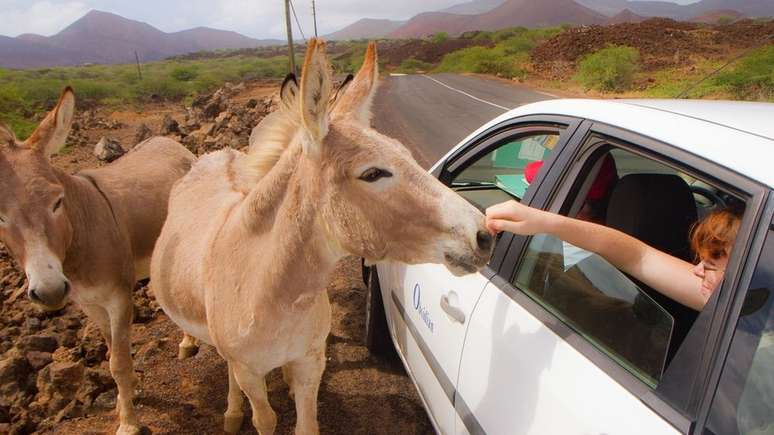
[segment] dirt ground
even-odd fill
[[[27,301],[25,277],[0,245],[0,433],[92,434],[113,433],[117,427],[115,412],[115,387],[110,378],[105,359],[105,347],[95,328],[72,303],[56,314],[41,313]],[[398,360],[381,361],[371,357],[363,344],[365,291],[358,258],[347,258],[339,264],[327,289],[333,306],[333,323],[327,350],[327,365],[319,395],[319,420],[322,433],[357,434],[432,434],[432,427],[414,387]],[[135,295],[135,323],[133,331],[134,366],[142,385],[135,403],[140,421],[154,434],[198,434],[221,433],[228,381],[225,363],[211,346],[202,346],[197,356],[181,361],[176,358],[182,333],[160,310],[145,286],[138,286]],[[185,112],[183,106],[158,103],[141,108],[116,111],[101,110],[76,120],[80,125],[73,133],[75,139],[63,154],[53,158],[54,165],[71,172],[104,164],[92,156],[93,145],[104,135],[110,135],[129,148],[138,126],[144,124],[157,133],[166,114],[181,120]],[[277,434],[292,433],[295,421],[295,408],[279,372],[275,370],[267,379],[270,401],[278,417]],[[50,372],[55,364],[71,364],[81,368],[83,375],[61,391],[70,391],[66,405],[54,407],[48,395]],[[249,84],[230,100],[235,103],[272,96],[277,84]],[[250,421],[249,403],[245,402],[245,419],[241,433],[255,433]],[[9,361],[17,365],[9,369]]]

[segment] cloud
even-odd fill
[[[76,1],[57,2],[47,1],[22,2],[0,1],[0,34],[14,36],[24,33],[34,33],[48,36],[56,33],[88,12],[90,8],[84,2]]]

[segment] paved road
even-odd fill
[[[374,108],[374,126],[380,131],[398,139],[415,152],[415,157],[425,167],[431,166],[451,148],[480,126],[509,109],[528,103],[552,98],[551,95],[520,86],[516,86],[494,79],[448,74],[390,76],[383,83],[376,98]]]

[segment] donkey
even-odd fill
[[[279,153],[277,147],[256,145],[248,156],[233,150],[220,150],[200,158],[189,173],[171,190],[169,214],[152,256],[151,284],[158,301],[169,317],[190,335],[215,346],[228,365],[229,391],[224,427],[228,433],[237,433],[243,420],[241,388],[250,399],[255,430],[264,435],[273,434],[277,417],[268,402],[265,377],[273,369],[281,366],[295,399],[297,414],[296,433],[318,434],[317,395],[325,363],[325,346],[331,323],[331,311],[325,287],[337,261],[348,255],[362,256],[372,262],[390,260],[411,263],[443,263],[456,274],[472,273],[486,264],[494,242],[485,228],[483,215],[421,168],[402,144],[370,128],[370,109],[379,76],[375,45],[370,43],[362,69],[339,98],[333,98],[332,77],[323,42],[312,38],[309,43],[295,109],[285,112],[295,118],[298,128]]]
[[[133,314],[132,291],[137,280],[148,277],[151,253],[166,216],[169,193],[173,184],[187,172],[195,159],[194,155],[176,141],[159,137],[145,141],[111,165],[70,175],[52,166],[49,157],[61,149],[66,141],[74,115],[75,97],[71,88],[66,87],[54,108],[25,142],[19,142],[8,128],[0,125],[0,237],[26,275],[28,283],[27,298],[45,310],[62,309],[69,295],[99,328],[108,346],[111,373],[118,387],[117,409],[120,421],[117,434],[137,434],[141,429],[132,404],[135,382],[130,349],[130,332]]]

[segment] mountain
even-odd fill
[[[455,5],[437,12],[465,15],[475,15],[487,12],[503,4],[505,0],[475,0],[464,3]]]
[[[702,0],[698,2],[686,5],[682,5],[665,1],[638,1],[616,0],[576,0],[581,4],[605,15],[612,16],[626,9],[640,16],[659,16],[682,20],[686,20],[707,13],[720,10],[733,10],[745,16],[756,17],[774,16],[774,1],[770,0]]]
[[[362,39],[381,38],[402,26],[406,21],[396,21],[384,19],[373,19],[365,18],[347,26],[340,30],[322,37],[329,40],[351,40]]]
[[[695,22],[702,23],[715,24],[719,23],[724,20],[728,20],[735,21],[744,17],[744,15],[734,10],[729,10],[715,10],[706,12],[701,15],[691,18],[690,21]]]
[[[474,30],[493,30],[516,26],[541,27],[559,25],[567,23],[574,24],[603,24],[607,21],[607,17],[581,5],[572,0],[508,0],[499,6],[487,12],[476,15],[463,15],[438,12],[426,13],[417,15],[400,28],[389,34],[389,36],[402,38],[413,37],[421,37],[443,31],[453,35],[457,35],[465,31]]]
[[[172,56],[191,52],[207,50],[257,47],[281,42],[268,40],[257,40],[232,32],[201,27],[174,33],[166,33],[148,24],[124,18],[115,14],[92,10],[57,34],[48,37],[26,33],[15,38],[0,37],[0,67],[19,68],[76,65],[86,63],[97,63],[106,64],[135,62],[135,51],[143,62],[157,60]]]
[[[648,18],[641,16],[634,13],[628,9],[624,9],[624,10],[615,15],[611,17],[607,20],[606,24],[636,23],[642,22]]]

